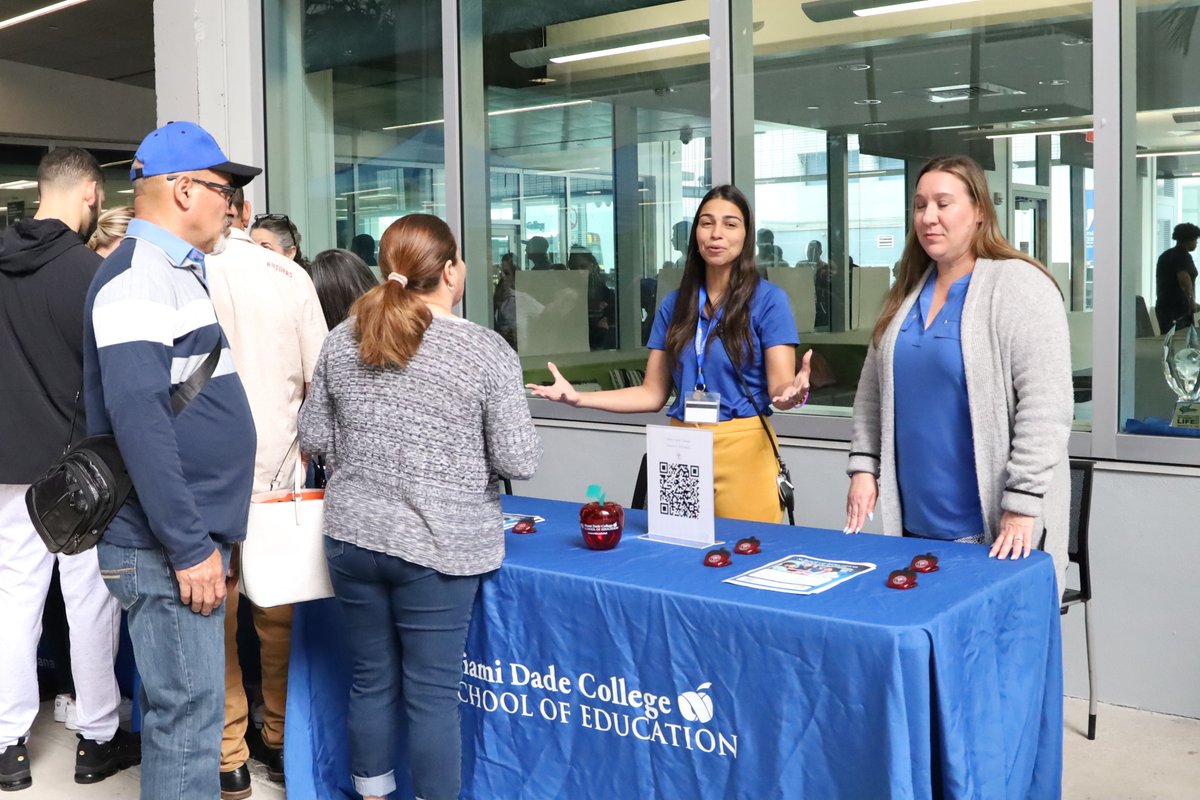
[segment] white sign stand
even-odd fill
[[[648,532],[641,538],[696,548],[716,546],[713,501],[713,432],[708,429],[647,425],[647,486]]]

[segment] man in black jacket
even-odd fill
[[[94,157],[79,148],[62,147],[52,150],[38,165],[39,206],[34,218],[19,221],[0,236],[0,420],[0,790],[12,791],[32,784],[26,741],[38,709],[36,654],[43,610],[55,558],[44,546],[28,517],[24,492],[60,455],[69,437],[79,440],[85,428],[81,403],[75,402],[82,382],[82,338],[85,295],[102,259],[83,244],[94,230],[104,197],[103,175]],[[121,610],[101,579],[95,549],[73,556],[57,556],[69,624],[79,729],[75,781],[93,783],[141,760],[136,738],[118,729],[119,692],[113,670]]]

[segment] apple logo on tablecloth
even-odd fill
[[[713,703],[710,695],[703,691],[711,688],[711,682],[705,682],[697,687],[695,691],[686,692],[678,696],[677,701],[679,710],[684,719],[691,722],[707,723],[714,717]]]

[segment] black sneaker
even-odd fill
[[[6,747],[0,754],[0,791],[15,791],[27,788],[32,785],[32,780],[27,749],[25,745],[25,739],[21,738],[17,744]]]
[[[103,744],[77,734],[78,743],[76,756],[75,783],[89,784],[101,781],[122,769],[140,764],[141,759],[140,736],[118,728],[112,740]]]

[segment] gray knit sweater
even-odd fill
[[[1068,441],[1073,413],[1072,374],[1067,322],[1061,296],[1048,276],[1025,261],[978,259],[962,310],[961,339],[976,466],[987,543],[993,542],[1003,510],[1035,517],[1035,539],[1046,528],[1045,550],[1053,557],[1061,592],[1065,575],[1070,495]],[[885,530],[898,533],[903,528],[895,460],[893,355],[899,328],[919,294],[924,279],[902,305],[878,345],[869,348],[854,403],[854,432],[847,472],[869,472],[879,477],[879,497]]]
[[[324,512],[325,533],[330,537],[431,568],[448,575],[475,575],[498,568],[504,556],[503,528],[496,476],[524,479],[534,475],[543,447],[530,417],[517,356],[498,334],[465,320],[434,317],[414,357],[403,368],[372,368],[361,362],[353,334],[353,317],[334,329],[324,343],[298,423],[302,450],[329,456],[331,467]]]

